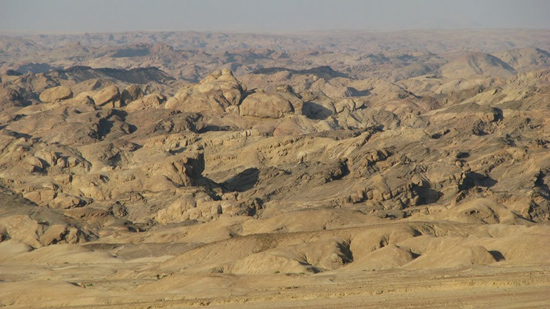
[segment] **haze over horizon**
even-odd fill
[[[515,1],[511,0],[468,0],[464,1],[448,0],[419,0],[415,1],[399,0],[390,1],[374,0],[343,0],[339,1],[323,0],[290,0],[268,1],[238,0],[225,1],[217,0],[190,0],[186,1],[168,0],[157,1],[139,0],[128,0],[110,1],[104,0],[88,1],[54,0],[50,1],[28,0],[12,1],[0,0],[0,31],[19,31],[44,33],[55,32],[113,32],[136,31],[187,31],[254,32],[288,32],[330,30],[389,30],[511,28],[550,29],[550,20],[546,16],[550,9],[550,1],[538,0]]]

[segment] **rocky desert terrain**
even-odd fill
[[[506,307],[542,308],[550,306],[550,36],[547,30],[451,30],[378,32],[342,31],[277,34],[182,32],[136,32],[105,34],[0,34],[0,307],[147,308],[206,306],[223,308]]]

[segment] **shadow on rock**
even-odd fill
[[[249,168],[227,180],[221,184],[227,191],[232,192],[243,192],[252,189],[258,180],[260,172],[258,168]]]

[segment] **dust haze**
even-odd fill
[[[345,0],[341,1],[323,0],[298,0],[266,1],[236,0],[230,1],[212,0],[168,1],[129,0],[111,1],[104,0],[94,1],[87,0],[81,1],[58,0],[48,1],[27,0],[19,1],[0,1],[0,30],[43,32],[82,32],[161,31],[191,31],[286,32],[330,30],[340,29],[349,30],[378,30],[445,29],[467,29],[490,28],[549,29],[550,25],[546,12],[550,11],[550,2],[542,0],[527,0],[523,1],[505,0],[458,1],[454,0],[420,0],[416,1],[398,0],[391,1],[375,0]]]

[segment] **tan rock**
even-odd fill
[[[227,112],[231,107],[240,104],[246,88],[240,81],[235,78],[230,70],[227,69],[221,72],[217,71],[202,80],[197,84],[185,86],[180,89],[173,98],[168,99],[165,107],[169,109],[176,109],[187,112],[197,112],[218,114]]]
[[[49,88],[45,90],[41,93],[39,98],[43,102],[52,102],[64,100],[72,97],[73,93],[69,87],[65,86],[56,86],[58,87]]]
[[[94,101],[97,106],[114,108],[115,107],[121,107],[121,99],[119,89],[116,85],[111,85],[102,89],[95,93],[92,97]]]
[[[144,94],[141,88],[137,85],[134,84],[127,87],[122,91],[121,95],[123,102],[127,105],[132,102],[141,98],[145,95]]]
[[[73,98],[66,100],[65,100],[61,103],[65,106],[70,106],[78,108],[78,110],[82,112],[89,111],[93,111],[97,109],[97,107],[89,94],[90,93],[84,92],[77,95]]]
[[[41,206],[46,206],[53,201],[57,194],[54,190],[48,189],[38,189],[38,190],[30,192],[24,194],[23,197]]]
[[[84,204],[83,200],[77,197],[62,193],[58,193],[57,195],[50,204],[49,204],[51,208],[64,209],[68,209],[83,206]]]
[[[166,99],[167,98],[162,95],[158,94],[151,94],[143,97],[139,99],[135,100],[128,104],[125,108],[125,110],[129,112],[133,112],[138,110],[142,110],[150,108],[161,108],[164,103],[165,101],[166,103]]]
[[[280,118],[287,114],[293,113],[294,109],[291,103],[280,95],[276,93],[263,93],[255,93],[250,95],[245,98],[240,106],[240,114],[243,116],[252,116],[264,118]]]

